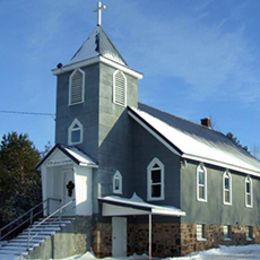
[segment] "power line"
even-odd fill
[[[29,115],[38,116],[50,116],[54,121],[55,119],[55,114],[49,113],[31,112],[17,111],[1,110],[0,109],[0,113],[13,114]]]

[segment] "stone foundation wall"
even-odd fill
[[[260,243],[260,226],[253,228],[253,239],[249,241],[246,238],[246,226],[242,225],[235,225],[231,226],[231,235],[229,240],[224,240],[223,225],[205,225],[206,240],[198,240],[196,234],[196,224],[164,223],[153,223],[152,228],[152,251],[154,257],[165,258],[163,257],[186,255],[192,252],[204,250],[211,248],[217,247],[220,245],[242,245],[254,243]],[[132,255],[134,253],[141,254],[148,253],[148,224],[128,223],[127,226],[127,245],[128,255]],[[98,258],[112,255],[112,223],[97,223],[93,231],[93,250]]]
[[[198,240],[196,234],[196,224],[181,224],[181,255],[185,255],[192,252],[204,250],[215,247],[218,247],[218,245],[243,245],[255,243],[260,243],[260,226],[253,227],[253,239],[249,240],[246,239],[246,230],[247,226],[243,225],[232,225],[231,230],[230,239],[226,240],[224,238],[223,229],[223,225],[205,225],[206,240]]]
[[[111,256],[112,254],[112,224],[110,223],[97,223],[94,228],[93,231],[93,241],[92,248],[94,252],[97,257],[102,258],[106,256]]]

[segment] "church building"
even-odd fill
[[[66,65],[59,64],[53,71],[57,78],[55,146],[38,165],[42,178],[43,200],[49,200],[49,209],[44,211],[47,216],[62,206],[62,217],[73,217],[74,223],[68,233],[74,236],[70,242],[76,246],[82,245],[81,249],[71,252],[67,252],[65,237],[62,252],[67,255],[92,250],[97,257],[113,256],[122,257],[136,253],[159,257],[183,255],[196,251],[216,247],[220,244],[231,245],[254,243],[260,243],[260,210],[258,206],[260,199],[260,162],[221,133],[212,129],[209,119],[205,118],[198,124],[189,121],[140,103],[138,99],[138,82],[144,77],[141,73],[130,67],[103,29],[101,21],[101,13],[104,6],[100,1],[98,7],[98,25]]]

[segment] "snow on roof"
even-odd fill
[[[165,138],[175,147],[179,149],[183,158],[191,159],[220,166],[253,175],[260,176],[260,162],[248,153],[236,145],[223,134],[208,128],[177,117],[142,104],[139,104],[139,109],[130,108],[130,112],[133,111],[147,124],[158,132]]]
[[[68,147],[62,146],[63,149],[71,156],[77,160],[79,165],[86,166],[97,166],[95,162],[88,156],[77,148],[75,147]]]
[[[89,166],[95,168],[99,166],[87,155],[77,148],[75,147],[68,147],[63,145],[57,144],[56,144],[41,161],[37,164],[36,169],[40,169],[38,168],[45,162],[49,160],[52,156],[52,155],[55,156],[55,151],[59,151],[63,153],[68,159],[73,161],[77,164],[83,166]]]
[[[136,207],[141,208],[149,213],[153,214],[154,215],[161,215],[180,216],[184,216],[187,214],[183,211],[175,207],[169,206],[161,206],[153,204],[148,203],[144,201],[135,193],[134,192],[131,198],[125,198],[117,196],[108,196],[100,198],[98,199],[104,202],[106,202],[118,205],[130,207]]]
[[[101,27],[97,27],[93,33],[85,40],[79,49],[74,55],[71,60],[70,63],[75,63],[84,60],[90,59],[96,57],[100,55],[111,60],[121,64],[123,65],[127,65],[127,64],[113,44],[112,42],[106,34],[102,29]]]

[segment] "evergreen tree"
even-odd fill
[[[3,136],[0,146],[0,222],[0,226],[2,226],[20,215],[41,201],[41,187],[40,174],[35,169],[36,164],[40,161],[40,154],[26,134],[17,134],[16,131]]]

